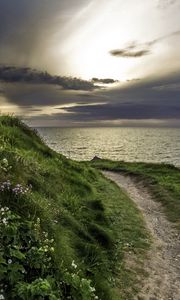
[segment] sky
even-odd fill
[[[18,115],[30,125],[35,126],[87,127],[94,126],[156,126],[180,127],[180,0],[113,0],[109,1],[103,0],[0,0],[0,112]]]

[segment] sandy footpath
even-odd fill
[[[152,195],[148,192],[148,188],[142,185],[142,183],[138,183],[131,176],[127,176],[117,173],[108,171],[103,173],[106,177],[112,180],[124,190],[136,204],[143,214],[147,227],[153,238],[153,242],[150,250],[148,254],[148,258],[145,262],[145,268],[150,275],[142,282],[142,289],[139,295],[134,299],[155,300],[180,300],[180,237],[177,232],[173,227],[173,226],[167,219],[163,212],[161,204],[153,200]]]

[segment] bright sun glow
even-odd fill
[[[146,11],[142,12],[144,8],[143,5],[138,7],[138,3],[122,3],[125,1],[115,1],[111,2],[103,1],[102,0],[98,6],[96,1],[91,1],[91,3],[78,14],[71,22],[66,29],[69,33],[63,44],[59,46],[59,50],[64,56],[68,56],[69,59],[66,63],[66,71],[68,70],[69,74],[78,75],[86,79],[90,79],[93,77],[99,77],[101,78],[108,77],[120,80],[124,80],[131,77],[142,76],[144,72],[142,69],[138,69],[139,62],[138,58],[134,59],[118,58],[111,56],[109,52],[111,49],[115,49],[124,46],[130,41],[138,39],[145,42],[144,37],[147,37],[147,40],[152,38],[146,27],[141,24],[145,24],[148,17],[148,6],[152,6],[152,4],[146,4]],[[141,66],[143,62],[147,58],[141,58]],[[132,26],[132,20],[135,25]],[[131,4],[131,8],[127,7]],[[131,70],[135,70],[133,74]]]

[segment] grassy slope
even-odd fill
[[[28,196],[16,197],[12,194],[8,197],[0,191],[0,206],[7,206],[25,220],[30,220],[34,222],[39,218],[42,229],[48,232],[49,236],[55,239],[55,246],[54,260],[57,269],[72,270],[71,264],[74,259],[83,277],[91,279],[100,299],[131,299],[136,292],[137,288],[136,274],[141,272],[140,267],[136,270],[129,268],[125,263],[126,254],[132,255],[139,263],[148,246],[148,236],[140,213],[132,202],[117,186],[106,179],[96,170],[87,165],[83,165],[77,162],[71,161],[49,149],[34,132],[21,123],[18,119],[6,116],[0,116],[0,138],[1,142],[0,155],[0,167],[3,159],[7,158],[10,168],[5,172],[1,166],[0,173],[0,184],[8,179],[14,184],[20,183],[24,186],[32,185],[32,191]],[[78,293],[71,299],[81,299]]]
[[[162,203],[165,212],[169,220],[175,224],[178,229],[180,229],[180,217],[179,219],[180,213],[180,170],[172,165],[161,164],[141,163],[131,163],[121,162],[106,160],[98,160],[91,163],[91,165],[101,169],[111,170],[113,171],[122,172],[128,174],[137,176],[137,180],[141,180],[145,181],[147,185],[153,194],[156,200],[160,201]]]

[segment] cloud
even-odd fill
[[[102,89],[84,92],[60,89],[57,85],[24,83],[3,83],[3,94],[6,98],[9,105],[15,105],[20,108],[24,117],[34,115],[32,108],[37,112],[36,117],[41,117],[44,112],[56,121],[59,117],[58,126],[62,125],[61,120],[64,122],[63,125],[73,122],[78,122],[86,125],[87,122],[96,122],[108,120],[113,121],[119,119],[125,120],[139,119],[137,120],[148,119],[175,119],[180,118],[180,104],[179,100],[180,94],[180,73],[178,72],[163,78],[151,78],[129,81],[112,89],[103,90]],[[63,115],[63,109],[67,111]],[[46,119],[43,123],[46,124]]]
[[[142,44],[139,43],[135,41],[132,41],[125,47],[124,48],[111,50],[109,53],[113,56],[123,57],[128,58],[136,58],[141,57],[147,55],[151,53],[150,45],[146,43]]]
[[[128,79],[125,81],[129,82],[133,83],[132,82],[136,83],[136,82],[141,80],[141,78],[131,78],[133,79]]]
[[[172,123],[172,120],[176,120],[180,119],[180,104],[179,100],[180,94],[180,82],[179,84],[180,73],[178,72],[163,78],[153,78],[143,79],[127,83],[112,90],[106,91],[106,103],[101,103],[101,105],[93,105],[89,107],[86,105],[66,108],[69,113],[63,118],[67,118],[67,121],[78,122],[83,124],[96,122],[96,124],[103,122],[103,124],[108,120],[109,124],[110,124],[117,120],[140,120],[165,120],[165,119]]]
[[[172,105],[175,107],[179,107],[180,111],[180,93],[179,89],[180,83],[180,71],[178,72],[174,72],[170,74],[163,77],[160,76],[154,77],[141,78],[141,80],[133,81],[128,81],[123,85],[117,86],[117,88],[110,90],[106,92],[106,96],[113,102],[120,103],[130,103],[137,104],[141,103],[149,105],[155,105],[160,108],[163,107],[167,107]]]
[[[176,4],[178,4],[178,0],[158,0],[158,5],[157,3],[158,8],[163,9],[165,9]]]
[[[47,72],[43,72],[28,68],[9,66],[5,66],[1,65],[0,68],[0,80],[6,82],[11,82],[38,84],[45,84],[58,85],[67,90],[85,90],[83,91],[95,89],[95,87],[92,82],[91,82],[77,78],[68,77],[60,76],[53,76],[51,75]]]
[[[23,119],[27,119],[29,123],[41,126],[102,126],[110,125],[115,126],[119,124],[143,124],[146,119],[146,124],[151,126],[151,120],[156,120],[154,124],[158,124],[166,119],[166,125],[173,124],[179,126],[176,120],[180,120],[180,104],[179,100],[180,92],[180,73],[178,72],[165,77],[156,78],[150,78],[127,82],[112,89],[108,89],[104,91],[100,90],[91,92],[70,91],[62,90],[53,85],[37,84],[33,85],[31,84],[13,83],[4,84],[3,89],[10,105],[15,105],[20,108],[18,114],[22,115]]]
[[[99,102],[95,103],[97,102],[88,103],[79,102],[75,103],[72,103],[67,105],[63,105],[59,107],[55,107],[54,109],[59,110],[66,110],[66,112],[71,112],[70,108],[71,109],[75,107],[82,107],[97,106],[106,104],[105,102],[103,103],[104,102],[98,103]]]
[[[180,118],[180,113],[179,106],[170,105],[162,107],[156,106],[158,105],[147,103],[149,104],[140,103],[136,104],[132,103],[118,103],[114,104],[108,103],[109,104],[104,104],[88,106],[80,106],[65,108],[69,113],[73,114],[68,116],[73,120],[80,120],[84,122],[86,121],[101,120],[106,121],[104,120],[129,119],[135,119],[139,120],[144,119],[170,119],[174,118],[176,119]]]
[[[169,91],[176,92],[180,92],[180,83],[169,83],[171,84],[160,85],[153,87],[154,90],[161,91]]]
[[[178,31],[173,32],[155,39],[148,42],[143,43],[139,43],[135,41],[130,42],[126,47],[119,49],[110,50],[109,53],[113,56],[129,58],[137,58],[142,57],[148,55],[152,53],[152,47],[156,44],[162,41],[172,37],[176,37],[176,36],[180,35],[180,30],[176,30]]]
[[[41,106],[43,109],[43,106],[51,106],[71,103],[78,102],[84,102],[88,103],[95,102],[106,101],[106,96],[97,92],[100,90],[86,91],[88,92],[77,90],[67,90],[63,89],[57,85],[53,84],[42,84],[22,82],[6,82],[2,83],[3,93],[7,100],[6,101],[11,104],[15,104],[19,106],[27,107],[30,106]],[[0,104],[1,107],[1,101]]]
[[[77,105],[64,107],[66,111],[66,113],[59,112],[49,115],[48,114],[37,117],[32,117],[33,124],[39,124],[43,125],[44,120],[51,126],[107,126],[116,126],[124,124],[126,126],[130,125],[135,126],[158,126],[180,126],[180,122],[177,120],[180,120],[180,106],[172,104],[172,105],[159,106],[159,105],[148,103],[136,103],[131,102],[127,103],[105,103],[88,105]]]
[[[101,78],[94,78],[96,77],[92,78],[92,82],[95,83],[108,84],[112,84],[118,82],[118,80],[116,80],[109,78],[99,79]]]
[[[4,90],[0,85],[0,94],[4,94]]]
[[[151,53],[150,49],[134,50],[132,50],[128,47],[123,49],[119,49],[111,50],[110,53],[112,56],[115,56],[129,58],[135,58],[142,57]]]
[[[180,30],[179,30],[172,32],[166,35],[165,35],[153,40],[146,43],[144,45],[148,46],[152,46],[159,42],[167,39],[172,37],[176,37],[176,36],[180,35]]]

